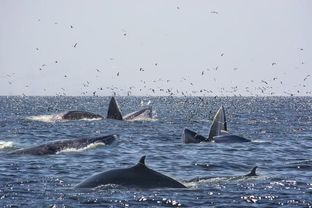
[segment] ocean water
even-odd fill
[[[152,105],[154,119],[137,121],[93,120],[61,121],[58,114],[68,110],[84,110],[106,116],[108,104],[110,97],[13,97],[0,97],[0,207],[170,207],[312,207],[312,97],[116,97],[124,115],[138,109],[143,105]],[[146,165],[185,184],[187,189],[135,189],[112,185],[90,190],[75,189],[74,186],[93,174],[111,169],[128,167],[136,164],[142,155],[146,155]],[[213,115],[221,105],[225,106],[229,132],[251,139],[250,143],[219,144],[215,143],[183,144],[181,140],[182,130],[186,127],[207,136]],[[8,155],[9,152],[19,148],[29,147],[53,141],[103,135],[118,133],[119,137],[112,145],[98,145],[78,150],[66,150],[54,155],[37,156],[23,155]],[[249,173],[253,166],[258,166],[258,177],[238,177]],[[188,181],[198,177],[211,177],[210,179],[193,182]]]

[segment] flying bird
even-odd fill
[[[304,79],[305,82],[310,76],[311,75],[307,75]]]
[[[268,84],[268,82],[263,80],[260,81],[266,84]]]

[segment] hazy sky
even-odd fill
[[[196,1],[140,0],[126,1],[111,0],[107,1],[51,0],[0,0],[0,95],[54,95],[58,94],[75,95],[93,95],[110,95],[114,92],[119,95],[205,95],[209,96],[222,95],[312,95],[312,0],[235,0]]]

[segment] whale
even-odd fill
[[[92,138],[86,138],[74,139],[62,140],[49,143],[40,145],[34,147],[19,149],[12,152],[10,152],[10,154],[19,155],[44,155],[55,154],[63,150],[68,149],[81,149],[87,147],[88,145],[101,143],[107,145],[112,143],[117,137],[118,139],[118,135],[113,134],[111,135],[104,136]]]
[[[221,106],[215,115],[211,125],[208,137],[203,136],[197,133],[196,132],[186,128],[184,128],[182,135],[182,141],[187,144],[190,143],[214,142],[217,143],[237,143],[248,142],[252,141],[241,136],[230,134],[227,129],[227,124],[224,107],[222,106]]]
[[[109,104],[106,118],[109,119],[122,120],[127,121],[131,121],[143,119],[151,119],[152,117],[152,107],[148,106],[142,109],[135,111],[124,116],[123,116],[119,106],[115,97],[113,96],[110,101]],[[63,120],[71,120],[92,119],[102,119],[105,117],[104,116],[85,111],[71,110],[73,111],[68,111],[64,113],[55,115],[54,120],[62,119]]]
[[[72,120],[89,119],[102,119],[103,117],[103,116],[89,112],[83,111],[68,111],[62,115],[62,119],[65,120]]]
[[[252,168],[248,174],[237,176],[224,176],[212,177],[214,176],[206,177],[198,177],[191,179],[185,182],[188,182],[186,183],[193,182],[198,182],[207,180],[217,178],[222,178],[234,180],[247,178],[248,177],[255,177],[259,175],[256,172],[256,171],[258,167],[256,166]]]
[[[152,107],[150,106],[144,108],[137,111],[135,111],[124,116],[122,116],[122,113],[118,103],[114,96],[112,97],[109,103],[109,105],[106,118],[108,119],[123,120],[128,121],[142,119],[151,119],[152,117]]]
[[[157,188],[187,188],[183,184],[161,173],[155,171],[149,168],[145,164],[145,160],[146,156],[142,156],[137,164],[129,168],[115,169],[96,174],[88,178],[74,187],[77,188],[95,188],[97,187],[111,184],[125,186],[123,187],[136,188],[148,189]]]

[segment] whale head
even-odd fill
[[[227,131],[227,125],[226,120],[224,107],[222,106],[221,106],[215,115],[211,125],[209,134],[208,138],[211,140],[214,138],[212,137],[218,136],[222,134],[221,131]]]
[[[123,120],[122,114],[118,104],[115,98],[116,97],[112,97],[110,101],[107,114],[107,118],[110,119]]]

